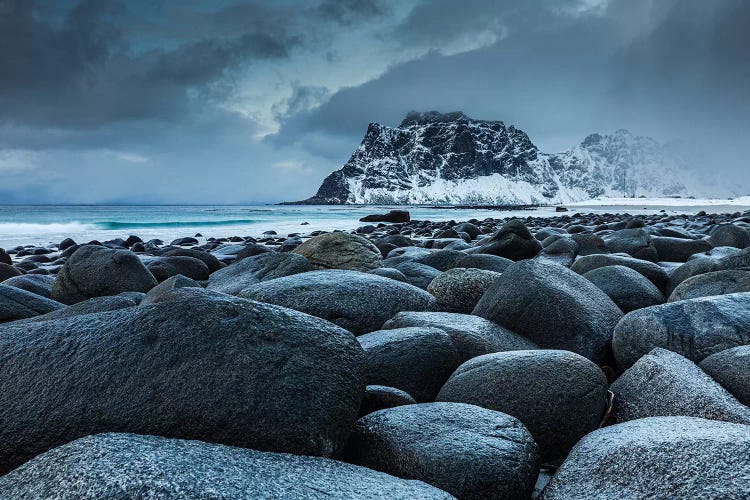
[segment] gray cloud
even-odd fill
[[[733,174],[740,181],[750,183],[743,152],[750,115],[750,3],[740,0],[530,0],[522,2],[503,0],[293,0],[270,2],[255,0],[190,1],[40,0],[0,0],[0,167],[5,164],[0,198],[9,201],[88,201],[243,202],[300,199],[311,194],[318,182],[352,153],[370,121],[397,124],[410,109],[462,110],[477,118],[500,119],[524,129],[541,148],[551,151],[569,147],[590,133],[623,128],[690,146],[692,156],[707,172]]]
[[[189,99],[188,91],[195,91],[205,98],[222,98],[231,92],[231,82],[225,81],[232,71],[252,62],[285,58],[299,40],[278,26],[256,29],[228,38],[207,38],[191,41],[177,40],[175,48],[140,51],[131,48],[139,43],[128,31],[126,5],[107,0],[84,0],[65,14],[61,26],[56,27],[52,19],[45,18],[44,4],[21,0],[2,0],[0,19],[0,116],[8,121],[60,127],[97,127],[125,120],[164,119],[174,120],[204,103]]]

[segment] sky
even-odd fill
[[[500,120],[526,131],[541,151],[554,152],[570,148],[591,133],[623,129],[680,146],[701,176],[726,178],[750,191],[750,0],[213,0],[0,0],[0,203],[265,203],[303,199],[312,196],[325,176],[342,165],[359,144],[370,121],[396,126],[409,110],[463,111],[474,118]]]

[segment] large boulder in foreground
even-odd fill
[[[237,296],[242,290],[256,283],[306,272],[312,271],[313,267],[305,257],[291,252],[267,252],[245,258],[211,274],[207,287],[210,290]]]
[[[656,347],[665,348],[680,354],[695,362],[699,362],[710,354],[745,344],[750,337],[750,292],[718,296],[706,297],[670,303],[638,310],[627,314],[619,323],[615,329],[612,345],[618,367],[625,369]]]
[[[392,408],[374,412],[358,420],[344,455],[348,461],[400,477],[421,480],[448,492],[459,498],[474,499],[500,498],[505,499],[529,499],[539,470],[537,446],[523,424],[511,416],[471,405],[456,403],[427,403]]]
[[[244,290],[240,296],[250,299],[279,305],[326,319],[358,335],[378,330],[383,323],[400,311],[429,311],[435,309],[435,299],[431,294],[411,285],[371,274],[344,270],[329,270],[304,273],[259,283]]]
[[[495,280],[476,306],[472,314],[488,319],[530,339],[543,348],[568,350],[580,354],[601,365],[607,362],[610,356],[609,348],[613,330],[622,315],[617,305],[602,291],[586,279],[562,266],[540,260],[528,260],[513,264]]]
[[[456,350],[450,336],[441,329],[426,327],[409,327],[397,329],[375,331],[358,337],[366,356],[367,376],[367,384],[390,386],[405,391],[418,402],[429,402],[434,400],[437,393],[459,364]]]
[[[494,353],[474,358],[461,365],[445,384],[438,395],[437,400],[467,403],[509,414],[519,419],[529,430],[538,444],[543,461],[553,460],[565,455],[581,437],[598,427],[602,420],[606,404],[607,381],[602,371],[595,364],[583,357],[568,351],[545,350]]]
[[[421,482],[404,480],[382,473],[325,458],[273,453],[209,443],[140,435],[107,433],[84,437],[49,451],[0,478],[0,489],[7,498],[52,498],[56,497],[100,499],[107,498],[205,498],[244,499],[269,498],[342,498],[361,499],[394,498],[451,498],[448,494]]]
[[[441,312],[400,312],[382,326],[384,330],[388,329],[412,327],[430,327],[442,329],[449,334],[457,351],[459,363],[478,356],[495,352],[538,349],[538,346],[526,338],[488,320],[473,315]]]
[[[95,245],[84,245],[76,250],[68,259],[59,272],[51,293],[52,299],[65,304],[73,304],[96,296],[116,295],[122,292],[132,291],[147,292],[158,283],[136,254],[126,250],[115,250]]]
[[[64,304],[60,303],[25,290],[4,284],[0,284],[0,323],[34,317],[65,308]]]
[[[632,421],[603,428],[585,436],[572,451],[545,489],[542,498],[546,500],[566,500],[589,499],[614,500],[644,498],[658,499],[685,498],[750,498],[750,462],[747,458],[747,451],[750,447],[750,426],[686,417],[655,417]]]
[[[719,352],[707,357],[699,364],[700,368],[718,382],[742,403],[747,406],[750,406],[750,346],[741,346]]]
[[[655,349],[640,359],[620,376],[610,387],[615,396],[614,415],[619,422],[654,416],[690,416],[746,424],[750,424],[750,409],[741,403],[691,361],[676,353],[663,349]]]
[[[41,452],[85,435],[113,430],[201,440],[265,450],[325,456],[333,455],[342,447],[355,420],[364,388],[364,352],[351,334],[330,323],[295,311],[190,288],[171,291],[174,296],[169,302],[45,322],[0,327],[0,350],[4,356],[0,371],[0,472],[8,471]],[[178,299],[183,290],[187,298]]]
[[[344,232],[334,232],[316,236],[306,241],[292,251],[307,258],[315,269],[341,269],[365,272],[380,267],[382,260],[382,255],[379,249],[371,242],[364,237]]]

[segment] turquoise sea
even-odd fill
[[[69,236],[79,242],[111,239],[135,234],[144,239],[160,238],[166,241],[179,237],[190,236],[200,233],[203,237],[260,236],[264,231],[275,230],[281,235],[310,232],[314,230],[353,229],[363,224],[357,220],[367,214],[381,213],[394,208],[409,209],[412,219],[437,221],[519,217],[532,216],[556,216],[554,207],[542,207],[531,210],[459,209],[447,207],[327,206],[282,206],[278,205],[214,206],[46,206],[0,205],[0,247],[7,248],[28,244],[41,245],[56,243]],[[704,208],[714,211],[737,211],[739,206],[720,207],[716,206],[705,207],[696,200],[696,205],[669,206],[649,204],[645,199],[642,205],[609,205],[595,204],[570,207],[571,212],[616,212],[643,213],[664,210],[675,213],[693,213]]]

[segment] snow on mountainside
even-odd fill
[[[611,135],[591,134],[580,144],[562,153],[550,154],[541,153],[524,132],[500,121],[473,120],[462,113],[410,112],[397,128],[371,123],[361,144],[344,166],[327,177],[314,197],[299,203],[318,204],[469,204],[505,205],[567,203],[590,199],[599,196],[670,196],[699,194],[678,163],[662,146],[651,138],[634,136],[622,129]]]

